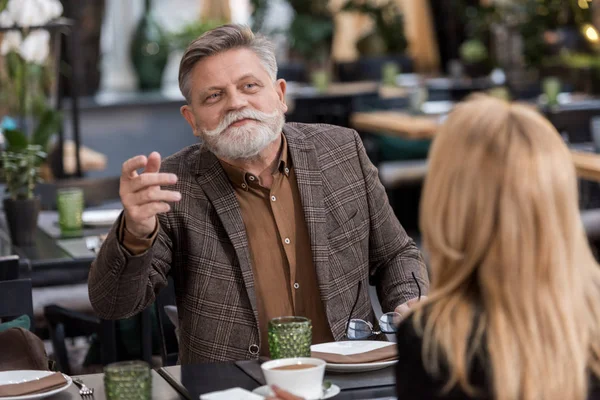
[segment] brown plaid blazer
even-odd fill
[[[174,277],[180,327],[180,362],[185,363],[237,360],[257,358],[259,341],[258,317],[248,241],[240,210],[232,186],[216,157],[200,145],[192,145],[163,160],[161,171],[178,174],[179,180],[172,188],[182,193],[182,200],[167,214],[159,216],[160,226],[158,237],[150,250],[137,256],[130,255],[120,244],[116,234],[119,221],[115,223],[91,267],[89,278],[89,294],[93,307],[102,318],[113,319],[127,317],[138,313],[154,301],[157,292],[166,285],[168,273]],[[368,278],[374,277],[384,312],[390,311],[400,304],[418,295],[411,272],[415,273],[425,294],[428,287],[427,273],[419,251],[395,217],[379,179],[377,170],[368,159],[360,138],[355,131],[335,126],[287,123],[284,128],[297,179],[310,239],[320,292],[334,338],[340,341],[344,336],[346,323],[357,294],[359,301],[352,317],[375,321],[368,293]]]

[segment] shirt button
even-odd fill
[[[251,344],[249,348],[249,352],[254,355],[257,355],[259,352],[259,346],[255,344]]]
[[[289,174],[290,171],[289,168],[286,167],[284,170],[286,174]]]
[[[247,187],[248,186],[244,183],[241,184],[242,188],[246,189]]]
[[[276,200],[276,196],[271,196],[271,199],[274,203]]]
[[[291,242],[289,238],[285,238],[284,240],[285,244],[290,244]]]
[[[250,181],[254,181],[255,179],[255,177],[251,175],[250,174],[249,179]]]
[[[294,288],[295,289],[299,289],[300,285],[296,282],[296,284],[295,282],[293,286]]]

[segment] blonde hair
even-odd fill
[[[477,354],[487,354],[494,398],[498,400],[562,399],[577,400],[586,398],[590,370],[600,376],[600,272],[587,243],[579,214],[576,177],[569,151],[552,125],[531,108],[485,96],[478,96],[457,106],[439,132],[432,146],[421,206],[421,229],[426,247],[429,252],[432,282],[429,299],[414,315],[415,328],[423,335],[423,358],[426,369],[438,377],[444,364],[449,375],[445,391],[457,385],[472,396],[478,392],[469,382],[469,371]]]

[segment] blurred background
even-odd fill
[[[153,329],[142,329],[139,320],[113,323],[95,318],[87,297],[87,273],[95,251],[120,211],[118,189],[121,164],[130,157],[157,151],[165,157],[197,141],[178,109],[185,103],[177,82],[179,61],[188,43],[208,30],[225,23],[243,23],[274,40],[281,78],[288,80],[288,121],[341,125],[358,131],[386,189],[397,217],[420,246],[418,216],[421,187],[427,172],[427,154],[435,132],[455,103],[478,91],[529,104],[547,116],[570,147],[580,179],[581,213],[589,240],[596,251],[600,233],[600,105],[600,0],[0,0],[0,142],[3,186],[7,194],[0,217],[0,280],[16,276],[31,280],[31,320],[64,371],[118,359],[149,357],[148,343],[155,343],[151,351],[161,364],[172,362],[176,344],[163,328],[168,322],[160,307],[143,316]],[[78,189],[80,200],[63,200],[64,189]],[[75,214],[75,235],[67,235],[67,214]],[[103,351],[98,350],[99,337],[103,337]],[[102,336],[112,329],[117,335]]]

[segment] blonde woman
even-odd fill
[[[430,260],[432,286],[429,297],[411,318],[400,324],[398,335],[400,360],[397,372],[397,395],[401,400],[416,399],[579,400],[600,398],[597,378],[600,373],[600,270],[589,249],[579,217],[576,176],[569,151],[552,125],[529,107],[505,102],[489,97],[477,97],[456,107],[436,137],[430,153],[430,164],[421,205],[421,229]]]

